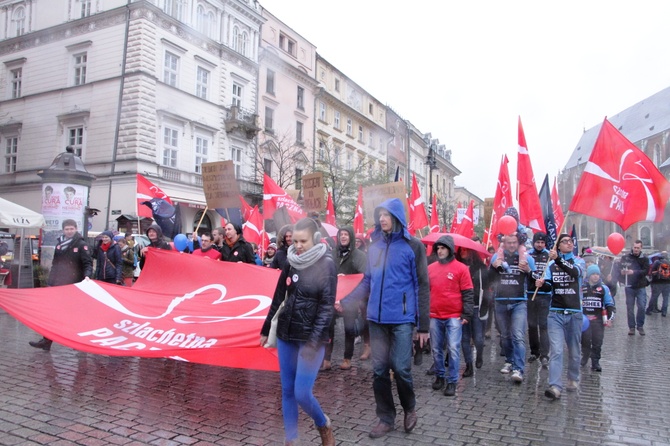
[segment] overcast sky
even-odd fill
[[[464,186],[481,198],[493,197],[502,153],[510,158],[510,177],[515,183],[517,148],[517,118],[521,116],[538,189],[548,172],[551,181],[567,162],[583,131],[670,85],[670,65],[667,56],[670,33],[670,1],[499,1],[464,1],[436,0],[409,2],[393,2],[378,0],[344,0],[329,2],[310,0],[263,0],[263,6],[317,47],[317,52],[379,100],[389,105],[424,132],[430,132],[452,151],[452,161],[463,173],[456,178],[457,185]]]

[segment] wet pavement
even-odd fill
[[[283,445],[279,373],[231,369],[159,359],[121,358],[81,353],[54,343],[51,353],[29,347],[27,342],[40,337],[0,309],[0,445]],[[548,373],[536,363],[528,365],[525,380],[520,386],[498,372],[503,363],[495,342],[487,340],[484,366],[471,378],[460,379],[455,398],[431,389],[432,377],[425,374],[432,361],[428,355],[414,373],[419,423],[411,435],[402,431],[402,412],[400,408],[395,430],[382,439],[368,439],[368,432],[376,423],[371,383],[371,363],[358,360],[362,345],[357,345],[352,370],[342,371],[335,365],[331,371],[320,374],[314,392],[332,421],[338,445],[453,445],[464,444],[491,445],[653,445],[670,444],[670,319],[657,314],[647,317],[646,336],[628,336],[623,306],[613,328],[606,328],[601,374],[584,368],[579,393],[564,393],[559,401],[549,401],[544,395]],[[302,444],[319,444],[317,432],[301,411],[300,430]],[[340,322],[333,360],[337,365],[342,357]]]

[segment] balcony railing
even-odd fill
[[[228,111],[226,116],[225,123],[226,132],[229,133],[237,131],[245,135],[249,139],[253,139],[260,130],[257,124],[258,116],[255,112],[245,109],[235,105],[232,105]]]

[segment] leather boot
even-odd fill
[[[35,348],[39,348],[44,350],[45,351],[49,351],[51,347],[53,341],[44,337],[39,341],[29,341],[29,345]]]
[[[478,369],[482,367],[483,363],[483,352],[479,350],[477,350],[476,360],[475,365]]]
[[[326,416],[327,422],[325,426],[321,427],[316,427],[320,435],[323,446],[335,446],[335,441],[333,433],[330,419]]]
[[[471,362],[467,363],[466,362],[466,367],[463,373],[462,377],[469,377],[473,376],[474,372],[473,367],[473,363]]]

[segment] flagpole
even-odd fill
[[[196,234],[198,230],[208,210],[208,206],[206,206],[197,225],[195,229]]]
[[[568,211],[565,215],[563,220],[562,225],[556,237],[560,237],[561,232],[562,233],[569,216],[570,210],[568,210]],[[532,297],[531,301],[534,301],[538,292],[539,288],[539,287],[536,286],[536,288]],[[555,246],[554,244],[554,249],[557,249],[558,240],[557,239]],[[544,269],[541,274],[544,275]],[[546,270],[546,265],[545,268]]]

